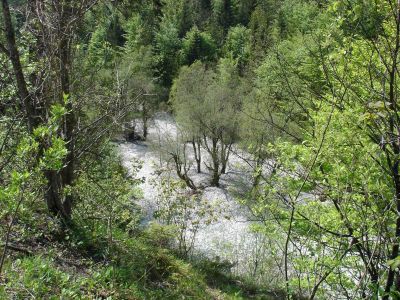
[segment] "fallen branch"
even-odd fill
[[[33,253],[29,250],[25,248],[19,247],[21,246],[14,245],[9,243],[7,246],[7,249],[10,250],[17,252],[20,252],[28,256],[33,256]],[[4,242],[2,245],[1,243],[1,247],[3,247],[5,246]]]

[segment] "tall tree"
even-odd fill
[[[233,62],[229,60],[224,60],[219,63],[218,73],[208,69],[200,61],[196,62],[189,67],[183,67],[179,76],[174,83],[171,93],[171,100],[177,116],[178,122],[181,122],[182,126],[192,133],[194,141],[201,139],[203,148],[209,153],[210,162],[205,161],[207,168],[211,170],[212,174],[211,184],[218,187],[221,174],[225,173],[227,169],[227,165],[234,141],[236,141],[238,133],[238,112],[241,106],[241,101],[240,82]],[[193,142],[193,150],[200,152],[196,147]]]
[[[32,14],[30,25],[37,41],[37,57],[46,57],[45,68],[48,74],[41,74],[42,70],[37,70],[38,73],[34,76],[37,80],[34,93],[29,92],[15,38],[15,30],[12,26],[10,8],[7,0],[2,1],[4,24],[8,48],[3,50],[8,54],[13,65],[20,96],[25,107],[28,128],[32,132],[39,123],[38,118],[46,121],[49,117],[49,111],[52,104],[59,103],[66,106],[67,112],[64,116],[63,125],[57,134],[65,140],[68,153],[65,158],[63,167],[61,171],[53,170],[46,170],[45,174],[48,184],[45,195],[45,200],[50,211],[68,220],[71,216],[73,200],[71,196],[63,192],[64,188],[73,184],[75,163],[75,137],[74,133],[76,122],[74,108],[71,93],[71,82],[70,78],[72,61],[72,47],[74,35],[84,14],[95,2],[89,0],[75,1],[63,3],[56,1],[37,1],[29,3],[29,9]],[[43,150],[51,147],[51,139],[46,139],[42,145]],[[35,112],[41,112],[36,117]],[[33,94],[37,98],[34,102]]]

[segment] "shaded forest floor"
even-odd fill
[[[29,228],[31,239],[14,238],[19,242],[9,250],[11,255],[6,261],[4,273],[1,278],[0,299],[282,299],[282,295],[267,292],[224,273],[224,264],[205,260],[190,263],[182,259],[170,248],[171,234],[162,227],[152,226],[145,230],[130,235],[115,228],[111,242],[106,232],[95,232],[79,228],[62,231],[55,231],[45,235],[39,233],[39,229]],[[17,225],[13,235],[26,235],[26,232],[19,232],[23,227]]]

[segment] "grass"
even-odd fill
[[[33,256],[20,253],[12,253],[7,259],[0,286],[0,299],[172,299],[271,299],[267,293],[259,293],[255,287],[242,284],[238,281],[224,274],[223,266],[207,261],[199,261],[192,264],[179,258],[170,247],[171,237],[169,231],[159,226],[131,235],[119,229],[113,229],[113,240],[110,244],[104,228],[99,227],[96,234],[81,229],[76,229],[64,236],[62,242],[50,241],[38,247],[34,247],[34,242],[30,240]]]

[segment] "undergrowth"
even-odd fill
[[[224,268],[214,263],[207,261],[198,261],[192,264],[178,257],[174,250],[170,249],[172,234],[168,229],[160,226],[153,226],[148,229],[131,235],[117,228],[113,230],[113,241],[107,239],[106,231],[103,235],[98,233],[93,238],[93,233],[80,228],[71,230],[64,235],[62,241],[53,241],[41,242],[40,247],[31,243],[29,252],[25,253],[10,251],[11,255],[7,258],[4,272],[1,278],[0,293],[0,299],[246,299],[250,298],[259,299],[271,299],[267,293],[257,295],[257,291],[253,290],[228,276],[223,274]]]

